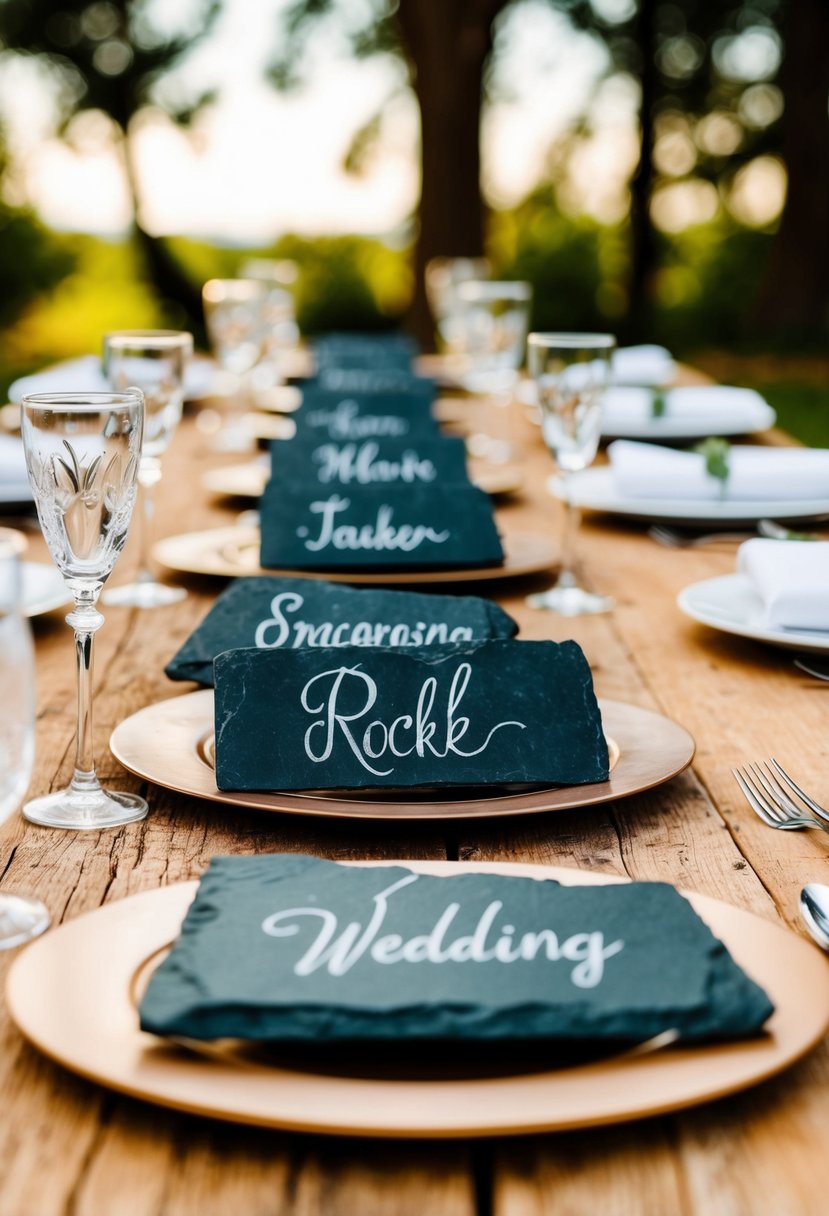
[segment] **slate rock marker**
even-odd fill
[[[364,485],[339,488],[271,478],[260,501],[261,536],[260,565],[276,569],[334,571],[461,568],[497,565],[504,559],[489,496],[469,483]]]
[[[371,438],[358,441],[332,441],[304,432],[290,441],[274,441],[271,445],[272,476],[282,484],[286,480],[302,480],[303,470],[307,471],[307,481],[321,485],[356,486],[378,484],[412,484],[455,483],[468,481],[464,440],[459,438],[431,437],[406,439],[388,438]]]
[[[416,874],[402,866],[347,866],[300,855],[213,858],[184,923],[179,940],[152,977],[139,1011],[143,1030],[198,1039],[237,1037],[276,1042],[342,1043],[434,1040],[502,1042],[532,1040],[639,1042],[670,1029],[690,1040],[757,1034],[773,1010],[768,997],[738,966],[684,898],[666,883],[570,887],[551,881],[478,873],[438,877]]]
[[[510,640],[400,649],[359,648],[236,650],[218,655],[214,662],[215,698],[216,778],[220,790],[286,790],[528,785],[553,786],[605,782],[609,773],[608,751],[588,663],[576,642],[523,642]]]
[[[319,580],[264,576],[236,579],[221,593],[206,617],[165,668],[168,678],[213,685],[213,657],[224,651],[247,648],[286,649],[355,646],[379,646],[414,647],[512,637],[517,633],[517,623],[493,602],[478,597],[434,595],[371,588],[360,590]]]

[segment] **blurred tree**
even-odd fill
[[[75,260],[69,248],[45,229],[31,212],[24,208],[11,207],[0,199],[0,325],[5,326],[14,320],[33,297],[53,286],[72,271]],[[2,141],[0,137],[0,178],[5,168],[6,159]]]
[[[779,80],[784,102],[781,149],[788,176],[787,198],[752,322],[762,334],[823,341],[829,326],[829,118],[826,113],[829,96],[829,6],[825,0],[789,0],[783,25],[784,51]]]
[[[133,208],[134,233],[150,277],[162,298],[176,303],[192,324],[201,317],[200,294],[178,265],[164,242],[147,231],[141,220],[141,187],[136,163],[134,134],[137,116],[149,105],[162,109],[173,121],[186,126],[214,95],[182,96],[158,86],[209,31],[219,10],[221,0],[198,0],[188,14],[187,31],[171,33],[152,4],[142,0],[0,0],[0,44],[7,50],[37,57],[51,68],[58,82],[59,132],[71,139],[73,117],[84,111],[100,111],[110,120],[110,129],[119,148]]]
[[[361,57],[380,53],[396,55],[404,60],[421,115],[421,190],[415,258],[414,296],[409,324],[426,345],[433,341],[433,324],[425,296],[422,273],[429,258],[442,255],[474,256],[483,253],[484,211],[480,186],[480,126],[486,64],[492,50],[494,21],[512,0],[368,0],[355,18],[336,0],[292,0],[283,17],[279,54],[271,66],[270,77],[279,88],[295,87],[301,79],[304,52],[320,19],[332,18],[342,25],[354,53]]]

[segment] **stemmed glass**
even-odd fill
[[[103,367],[111,388],[118,393],[135,386],[144,393],[144,438],[138,470],[138,482],[142,489],[143,519],[140,531],[140,552],[137,576],[134,582],[107,590],[102,597],[106,603],[144,608],[158,607],[178,602],[188,594],[183,588],[159,583],[151,572],[149,554],[152,521],[154,516],[154,491],[162,476],[161,458],[169,446],[182,415],[186,367],[193,351],[193,337],[187,332],[159,330],[115,331],[105,336],[103,346]]]
[[[458,296],[458,288],[464,282],[488,279],[491,274],[490,262],[484,257],[435,257],[428,261],[425,268],[424,281],[427,298],[443,348],[450,354],[459,352],[462,342],[462,324],[460,318],[461,307]]]
[[[471,393],[483,395],[499,408],[505,434],[501,439],[488,434],[472,434],[468,442],[470,452],[500,463],[508,461],[514,453],[509,430],[509,408],[512,404],[519,368],[523,360],[528,327],[532,294],[531,284],[520,281],[471,281],[459,283],[456,293],[462,311],[458,314],[465,368],[460,378],[464,388]]]
[[[266,337],[266,309],[268,290],[267,284],[257,279],[212,279],[205,283],[202,292],[206,326],[215,357],[221,368],[234,381],[233,396],[240,405],[248,385],[248,377],[263,355]],[[214,441],[215,450],[230,452],[249,451],[253,441],[242,421],[241,410],[237,408],[233,413],[226,412],[226,422]]]
[[[572,501],[570,480],[572,473],[586,469],[596,457],[601,431],[603,395],[610,379],[611,361],[616,344],[614,336],[602,334],[559,333],[532,333],[528,340],[528,368],[536,387],[544,438],[562,473],[566,515],[562,546],[562,568],[555,588],[527,598],[528,605],[570,616],[609,611],[614,606],[611,598],[592,593],[579,586],[573,570],[575,534],[578,522],[578,514]]]
[[[0,822],[5,821],[18,807],[29,784],[34,758],[35,708],[34,658],[30,632],[22,614],[22,573],[17,553],[18,534],[0,527],[0,690]],[[43,932],[51,922],[48,911],[40,901],[4,892],[0,895],[0,949],[8,949],[20,945]]]
[[[296,263],[286,260],[255,258],[243,261],[240,272],[244,278],[262,283],[266,289],[266,295],[262,304],[264,329],[263,355],[252,374],[255,389],[267,391],[284,383],[291,369],[291,358],[299,343],[299,332],[295,317],[294,297],[290,289],[297,279],[298,269]]]
[[[92,737],[93,638],[105,620],[96,607],[99,594],[124,546],[136,499],[136,479],[141,454],[144,411],[143,393],[135,387],[123,393],[56,393],[25,395],[22,400],[22,432],[28,472],[42,530],[51,554],[74,599],[74,608],[65,619],[74,630],[78,677],[78,715],[74,772],[68,788],[25,803],[22,814],[33,822],[47,826],[81,829],[112,827],[144,818],[148,809],[146,801],[137,795],[103,790],[95,770]]]

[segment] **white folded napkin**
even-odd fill
[[[27,475],[22,441],[12,436],[0,435],[0,502],[14,503],[30,501],[32,497]]]
[[[17,405],[26,393],[109,391],[109,384],[103,373],[100,359],[94,355],[88,355],[53,365],[31,375],[20,378],[13,382],[9,389],[9,400]],[[195,399],[209,394],[216,372],[215,367],[206,358],[196,358],[189,363],[185,375],[185,397]]]
[[[675,378],[676,366],[670,352],[662,346],[646,344],[618,349],[613,356],[612,366],[613,380],[618,385],[650,386],[658,387],[669,383]]]
[[[650,498],[668,500],[751,500],[761,502],[809,500],[829,500],[829,450],[822,449],[733,446],[728,451],[729,477],[723,494],[722,482],[707,473],[705,459],[701,453],[674,450],[651,444],[617,440],[608,447],[614,485],[619,494],[631,498]]]
[[[626,427],[652,423],[656,430],[661,423],[687,422],[703,429],[709,434],[716,434],[718,426],[725,425],[732,431],[736,431],[742,426],[753,430],[768,409],[767,404],[759,393],[747,388],[716,385],[676,387],[663,392],[664,411],[661,416],[653,417],[654,390],[640,387],[611,387],[603,397],[603,430],[609,434],[623,433]]]
[[[829,542],[785,541],[756,538],[744,543],[738,550],[737,569],[749,578],[762,602],[762,611],[752,623],[765,628],[829,632]]]
[[[9,400],[16,404],[20,403],[23,395],[30,393],[108,391],[109,385],[102,372],[100,360],[97,356],[90,355],[55,364],[38,372],[18,379],[12,383],[9,389]]]

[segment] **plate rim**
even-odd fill
[[[787,504],[776,501],[733,500],[726,504],[743,510],[727,513],[708,509],[724,505],[717,500],[624,499],[615,494],[603,502],[597,500],[591,495],[592,501],[586,501],[578,492],[579,483],[609,480],[611,476],[610,465],[604,464],[587,469],[572,476],[573,502],[580,509],[649,522],[669,520],[678,523],[721,523],[726,524],[755,523],[762,518],[797,520],[820,520],[829,517],[829,496],[824,500],[803,500],[800,504],[793,500]],[[561,479],[554,473],[547,481],[552,494],[560,499]],[[677,513],[677,503],[685,503],[690,510]]]
[[[270,1111],[250,1108],[259,1102],[240,1100],[239,1070],[199,1058],[176,1057],[159,1062],[147,1048],[156,1040],[138,1029],[128,987],[137,963],[174,935],[198,885],[193,879],[125,897],[78,916],[33,942],[13,962],[6,984],[7,1007],[18,1030],[40,1053],[59,1065],[105,1088],[161,1107],[247,1125],[346,1137],[369,1136],[387,1139],[447,1139],[534,1134],[624,1123],[691,1107],[744,1090],[783,1071],[807,1054],[823,1037],[829,1024],[829,969],[817,948],[784,926],[716,898],[678,888],[738,960],[750,946],[756,955],[746,970],[776,997],[768,1037],[690,1047],[678,1046],[638,1057],[624,1055],[567,1070],[459,1080],[398,1080],[301,1073],[265,1065],[255,1073],[269,1090]],[[55,1044],[43,1030],[43,1010],[49,1007],[37,978],[41,955],[54,964],[55,950],[78,961],[77,937],[88,938],[90,924],[108,929],[118,949],[108,968],[100,968],[100,933],[85,944],[94,955],[95,987],[75,985],[71,997],[77,1016],[91,1022],[98,1052],[109,1043],[136,1056],[121,1065],[121,1074],[70,1056],[73,1045]],[[490,872],[588,885],[631,882],[627,877],[588,870],[519,862],[392,859],[344,863],[362,865],[401,865],[422,873]],[[793,975],[799,976],[797,987],[822,985],[822,1002],[812,999],[810,1024],[805,1028],[799,995],[787,996]],[[328,1093],[329,1103],[306,1100],[305,1115],[290,1112],[296,1077],[311,1096]],[[576,1111],[566,1097],[574,1087],[597,1091],[594,1107]],[[349,1096],[383,1112],[384,1121],[354,1115]],[[129,1012],[125,1029],[118,1024],[123,1013],[98,998],[111,990]],[[390,1124],[388,1098],[402,1089],[404,1106]],[[207,1070],[212,1071],[212,1092],[193,1099],[193,1069],[199,1074],[195,1090],[204,1089]],[[174,1092],[157,1074],[172,1069]],[[699,1061],[708,1062],[707,1079],[700,1077]],[[606,1096],[616,1078],[618,1097]],[[65,1004],[60,1019],[61,1032],[66,1027]],[[779,975],[780,958],[784,959],[785,976]],[[781,1021],[788,1041],[780,1042]],[[760,933],[762,950],[751,939]]]
[[[533,529],[503,529],[500,533],[506,561],[501,565],[422,570],[359,571],[347,570],[299,570],[256,567],[249,569],[240,569],[196,559],[183,562],[176,557],[176,549],[186,541],[188,550],[198,549],[198,554],[216,552],[221,545],[258,543],[259,528],[234,524],[165,537],[154,544],[151,553],[153,559],[167,569],[177,573],[222,578],[254,577],[263,576],[305,578],[367,586],[424,585],[438,585],[450,583],[480,583],[513,579],[554,571],[559,565],[559,546],[552,536]],[[510,546],[527,542],[537,544],[544,552],[544,556],[510,565]]]
[[[23,604],[23,616],[29,619],[52,612],[71,603],[72,598],[65,585],[57,568],[52,563],[24,560],[21,564],[24,571],[28,567],[36,567],[50,570],[60,579],[63,592],[62,596],[58,599],[57,588],[57,580],[55,593],[49,597],[44,597]]]
[[[380,797],[364,801],[296,792],[237,792],[217,790],[210,769],[197,753],[197,742],[213,724],[212,689],[207,687],[148,705],[117,724],[108,741],[113,756],[129,771],[151,783],[202,800],[253,810],[324,818],[397,821],[418,821],[500,817],[585,809],[654,789],[679,775],[692,763],[696,748],[694,739],[685,728],[663,714],[626,703],[600,698],[598,703],[603,716],[622,714],[634,722],[645,717],[660,724],[670,734],[677,753],[666,768],[630,785],[627,768],[636,766],[637,752],[627,741],[626,722],[614,721],[607,731],[620,748],[620,756],[607,782],[496,796],[484,799],[428,799],[421,802],[398,802]],[[174,778],[152,770],[166,749],[173,758]],[[137,740],[140,755],[148,751],[153,763],[148,770],[146,759],[139,760],[135,748]],[[149,737],[142,734],[147,721],[151,722]]]
[[[818,654],[829,652],[829,631],[824,640],[815,632],[790,630],[786,631],[772,630],[744,622],[716,617],[693,603],[692,596],[706,589],[713,591],[716,584],[718,590],[723,584],[740,585],[751,590],[751,583],[746,575],[738,571],[727,574],[697,581],[684,587],[676,597],[677,606],[688,618],[715,630],[775,646],[781,649]]]

